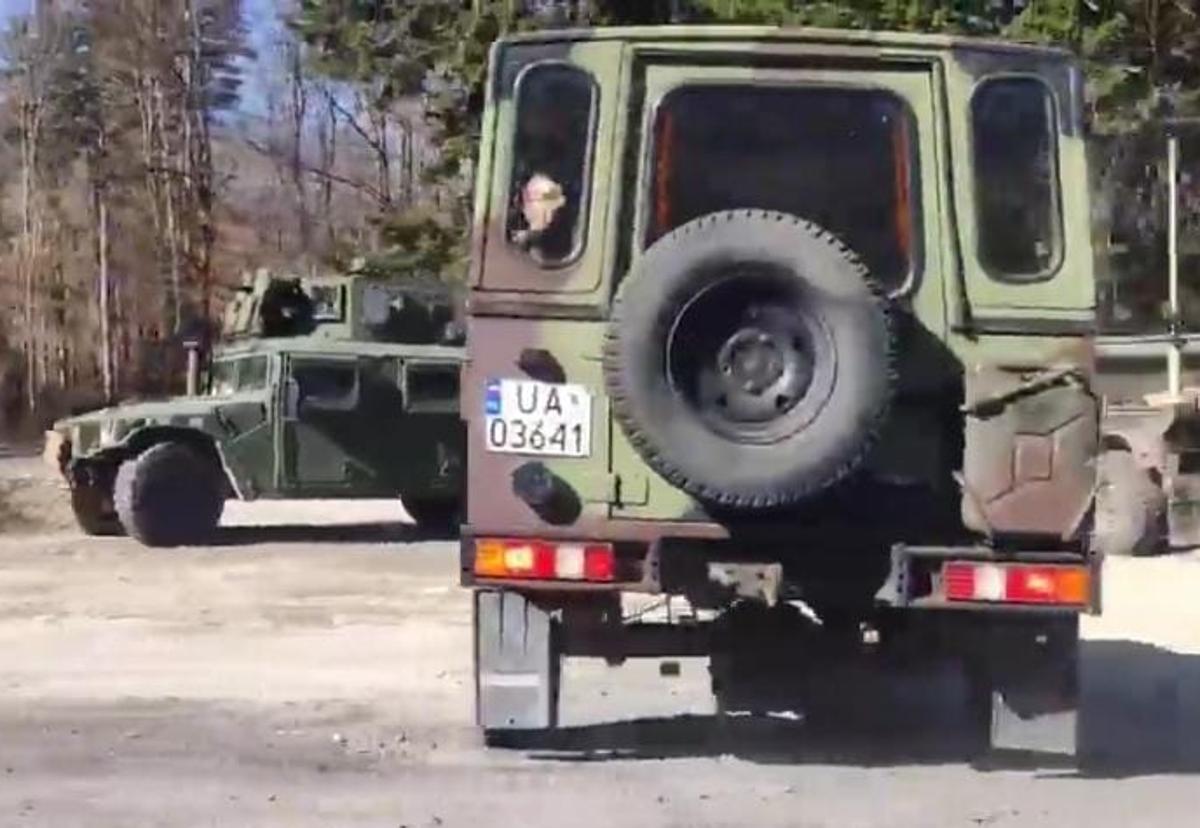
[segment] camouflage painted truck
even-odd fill
[[[206,542],[216,528],[226,499],[400,497],[417,523],[444,528],[458,525],[463,481],[464,435],[459,413],[459,375],[463,354],[460,323],[453,321],[453,305],[435,289],[401,285],[360,276],[277,278],[261,271],[226,308],[223,343],[213,353],[202,390],[195,348],[189,352],[189,394],[168,400],[129,403],[62,420],[47,435],[46,458],[61,469],[69,483],[72,504],[80,526],[90,534],[128,533],[149,546],[171,546]]]
[[[555,726],[561,658],[708,656],[718,711],[761,712],[807,704],[830,679],[849,689],[856,670],[894,669],[948,656],[962,659],[976,721],[995,747],[1071,752],[1076,744],[1079,615],[1099,612],[1101,568],[1091,543],[1099,406],[1091,387],[1095,295],[1081,74],[1067,54],[1040,48],[931,36],[784,29],[671,27],[541,33],[504,39],[492,49],[478,176],[463,404],[471,472],[461,547],[462,582],[473,590],[477,721],[493,741]]]

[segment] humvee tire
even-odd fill
[[[655,242],[622,284],[605,343],[605,372],[615,416],[648,464],[678,487],[711,503],[743,510],[791,505],[836,483],[859,465],[880,427],[892,396],[893,344],[886,306],[858,256],[828,231],[798,216],[763,210],[738,210],[714,213],[689,222]]]
[[[427,529],[457,531],[462,519],[462,503],[456,498],[418,498],[408,497],[401,500],[409,515],[419,527]]]
[[[71,506],[78,525],[85,534],[92,536],[118,536],[125,533],[116,513],[112,509],[112,499],[111,492],[104,492],[97,485],[81,484],[71,486]]]
[[[114,488],[114,503],[121,523],[129,534],[145,545],[164,547],[203,543],[209,540],[217,526],[224,506],[224,494],[219,469],[209,460],[181,442],[164,442],[153,446],[141,454],[122,463],[118,471]]]
[[[1097,493],[1095,509],[1094,548],[1106,555],[1127,556],[1144,556],[1156,554],[1165,548],[1168,530],[1166,525],[1167,499],[1163,491],[1138,464],[1130,452],[1122,450],[1108,450],[1099,458],[1099,476],[1102,481]]]

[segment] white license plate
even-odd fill
[[[501,379],[488,381],[485,390],[485,409],[486,445],[489,451],[511,453],[570,457],[586,457],[591,455],[591,394],[583,385],[557,384],[526,380]]]

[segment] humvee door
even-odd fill
[[[283,415],[280,423],[284,490],[295,493],[316,494],[337,492],[368,480],[372,477],[353,456],[354,444],[361,434],[363,426],[360,408],[361,390],[358,360],[353,357],[329,356],[288,356],[285,361],[283,393]]]

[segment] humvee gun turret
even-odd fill
[[[437,285],[399,284],[355,275],[280,279],[260,270],[226,307],[222,342],[208,360],[207,381],[196,380],[193,358],[188,395],[163,401],[128,403],[61,420],[47,436],[46,458],[60,467],[69,481],[73,508],[83,530],[97,535],[127,532],[150,546],[201,543],[210,537],[227,498],[374,498],[399,496],[417,523],[457,527],[464,460],[463,432],[458,402],[462,339],[448,290]]]
[[[932,36],[757,28],[674,27],[540,33],[505,39],[492,52],[479,167],[464,399],[471,473],[462,549],[463,582],[474,589],[478,722],[494,737],[555,724],[560,658],[709,655],[719,710],[777,710],[802,701],[808,684],[870,654],[887,666],[946,648],[964,663],[980,716],[994,746],[1069,751],[1076,745],[1078,615],[1099,610],[1100,570],[1090,544],[1099,408],[1091,387],[1094,291],[1081,75],[1068,54],[1041,48]],[[637,592],[661,597],[663,622],[621,603]]]

